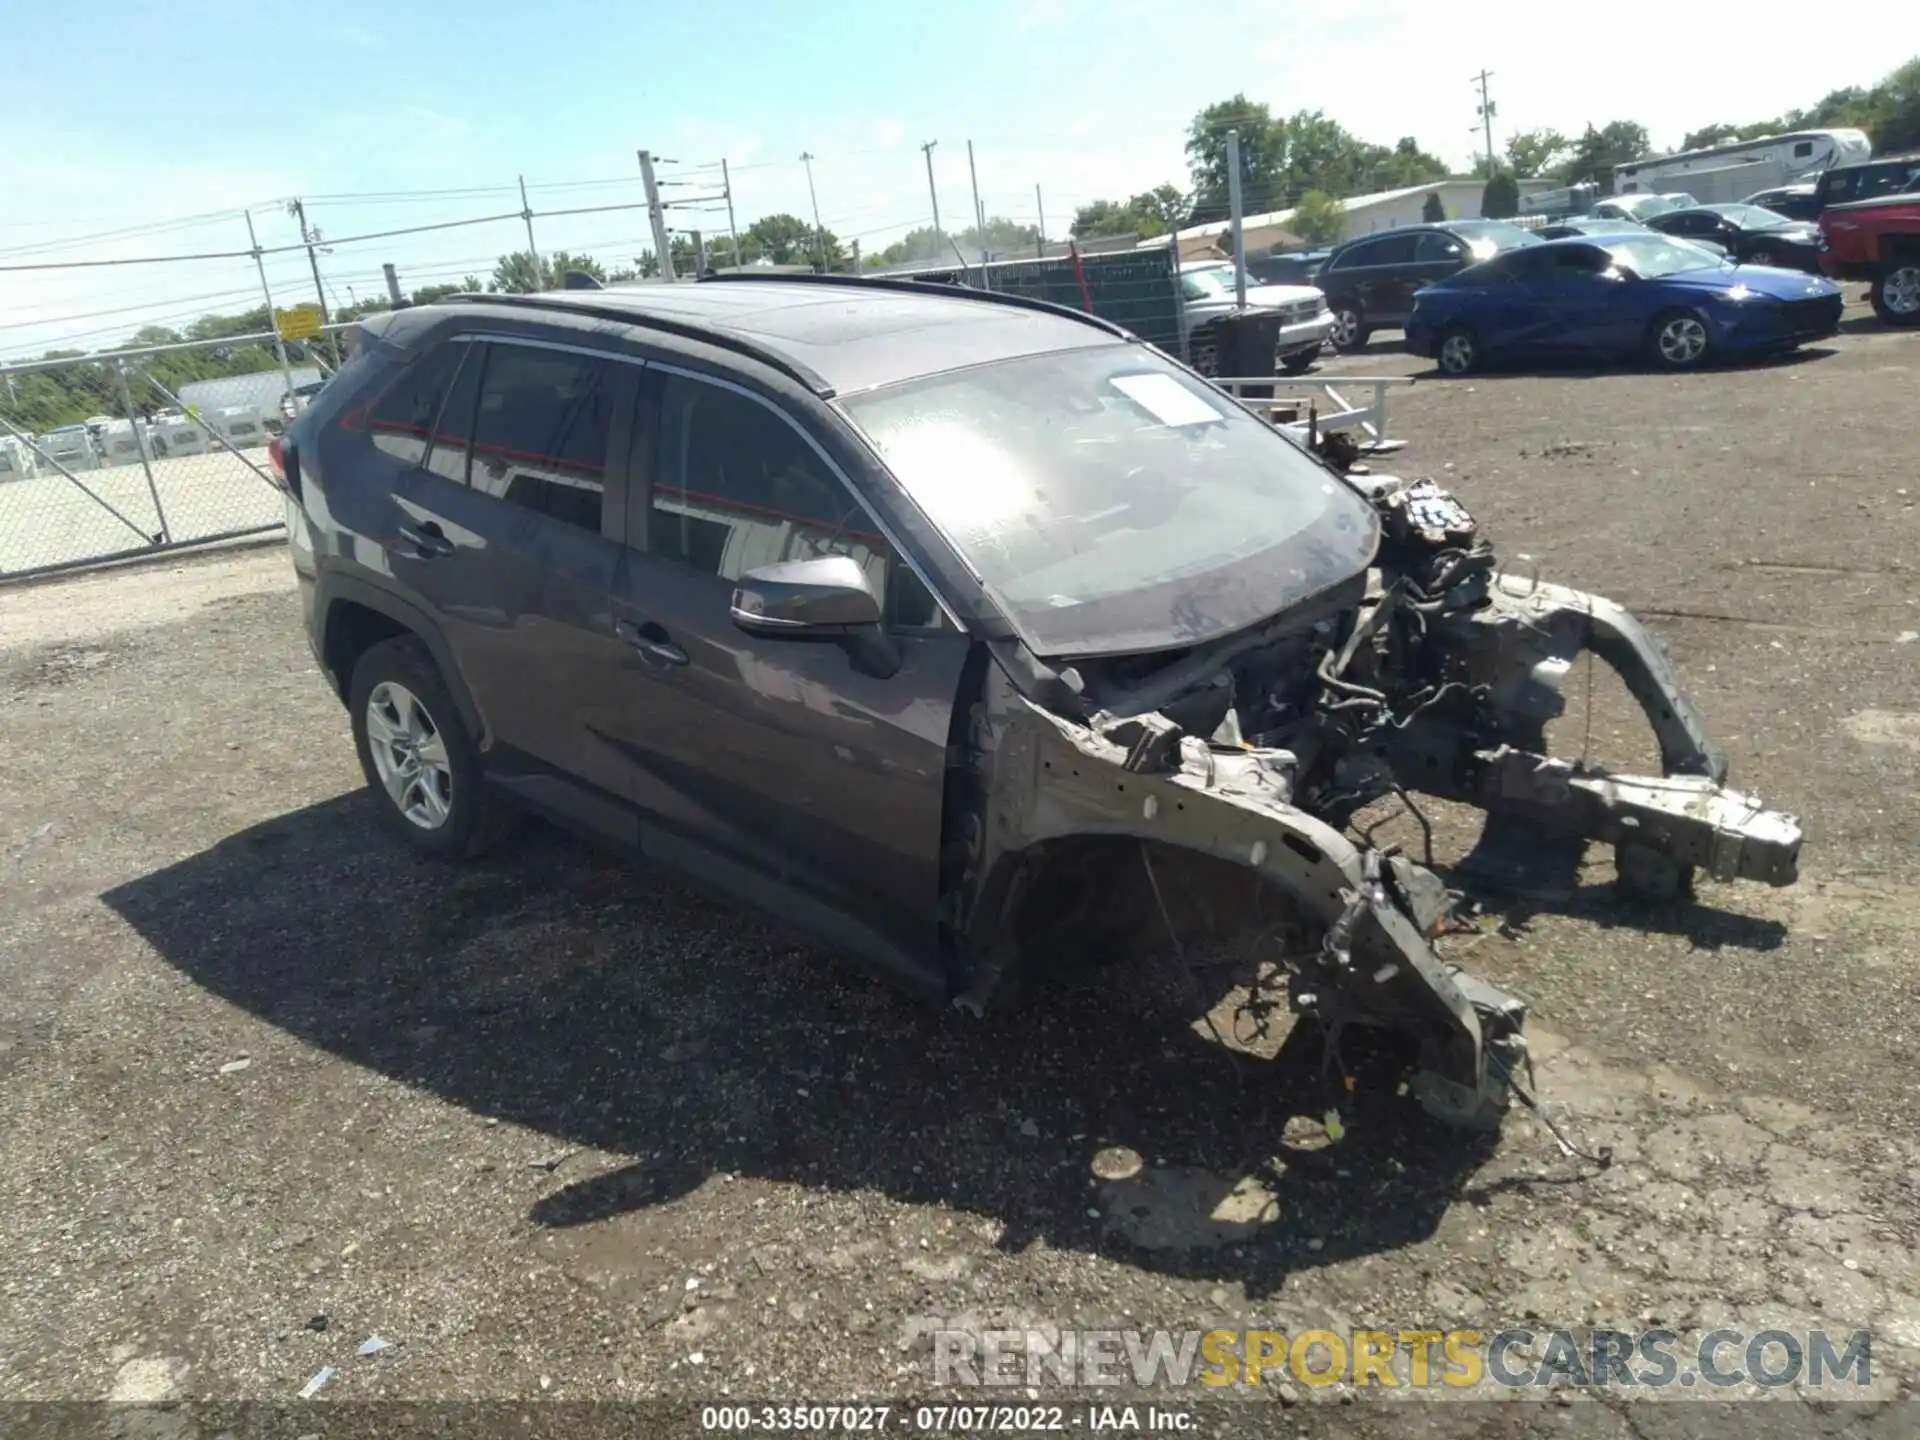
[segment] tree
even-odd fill
[[[1497,219],[1507,219],[1517,215],[1519,207],[1519,188],[1516,178],[1511,171],[1500,169],[1488,179],[1483,190],[1481,205],[1482,218]]]
[[[605,270],[596,259],[588,255],[575,255],[563,250],[554,253],[544,261],[549,284],[557,286],[564,282],[566,275],[571,272],[583,272],[602,284],[606,279]]]
[[[1592,182],[1605,189],[1611,186],[1614,167],[1648,155],[1651,147],[1646,129],[1635,121],[1614,121],[1597,130],[1590,123],[1573,146],[1571,154],[1562,169],[1562,179],[1565,184]]]
[[[1229,130],[1238,130],[1243,207],[1247,213],[1260,213],[1279,208],[1284,199],[1288,141],[1287,123],[1274,117],[1268,106],[1249,101],[1243,92],[1226,101],[1207,106],[1199,112],[1189,126],[1186,148],[1192,186],[1191,222],[1204,223],[1225,218],[1229,212],[1227,151]]]
[[[1438,191],[1428,193],[1423,204],[1422,221],[1428,223],[1437,223],[1447,219],[1444,205]]]
[[[1069,233],[1079,239],[1132,234],[1147,239],[1182,227],[1191,209],[1190,198],[1168,182],[1136,195],[1125,202],[1099,200],[1078,208]]]
[[[544,272],[544,267],[536,264],[534,253],[526,251],[519,251],[499,257],[487,289],[491,293],[516,294],[535,293],[545,288],[548,277]]]
[[[1556,130],[1545,128],[1514,133],[1509,139],[1505,148],[1508,166],[1517,178],[1532,178],[1546,175],[1558,165],[1571,149],[1571,142]]]
[[[1310,246],[1317,247],[1334,244],[1344,236],[1346,211],[1337,199],[1319,190],[1310,190],[1302,196],[1291,217],[1289,228]]]
[[[1742,126],[1716,123],[1687,133],[1680,144],[1680,150],[1685,151],[1712,147],[1742,138]]]

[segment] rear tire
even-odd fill
[[[1920,258],[1899,261],[1889,269],[1874,278],[1868,297],[1877,317],[1887,324],[1905,326],[1920,324]]]
[[[1676,372],[1698,369],[1708,360],[1712,347],[1711,336],[1704,319],[1691,310],[1673,310],[1656,317],[1648,333],[1647,346],[1650,361],[1660,368]]]
[[[1472,373],[1479,368],[1481,358],[1475,334],[1465,325],[1452,325],[1441,333],[1435,352],[1437,365],[1443,374],[1452,377],[1461,377]]]
[[[500,834],[500,806],[489,804],[482,788],[477,748],[428,650],[418,639],[406,635],[371,646],[354,665],[349,691],[349,707],[356,749],[363,771],[388,828],[413,849],[449,860],[477,853]]]
[[[1334,349],[1341,353],[1352,353],[1365,347],[1372,332],[1365,326],[1363,313],[1355,303],[1341,302],[1333,307],[1335,323],[1329,339]]]

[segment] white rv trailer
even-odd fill
[[[1777,185],[1808,179],[1831,167],[1865,160],[1871,156],[1871,142],[1863,130],[1843,129],[1797,131],[1661,156],[1652,156],[1614,168],[1614,191],[1619,195],[1683,190],[1693,192],[1689,181],[1696,172],[1718,170],[1754,162],[1778,162],[1783,168]]]

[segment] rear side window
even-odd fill
[[[1367,242],[1351,247],[1330,259],[1327,269],[1332,270],[1344,270],[1361,267],[1377,263],[1374,257],[1377,247],[1377,242]]]
[[[1411,263],[1415,259],[1419,237],[1412,235],[1387,236],[1372,243],[1366,263],[1370,265],[1389,265]]]
[[[366,422],[375,446],[406,465],[420,465],[426,457],[435,422],[444,399],[470,349],[469,344],[450,342],[437,346],[406,369],[370,409]]]
[[[619,380],[612,363],[591,356],[511,344],[490,344],[479,381],[468,474],[470,486],[512,504],[597,534],[601,531],[607,453]]]

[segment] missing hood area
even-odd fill
[[[1784,886],[1796,881],[1800,824],[1726,785],[1727,762],[1684,694],[1662,649],[1630,613],[1601,597],[1503,572],[1469,512],[1433,481],[1346,474],[1381,519],[1382,545],[1366,573],[1259,628],[1178,654],[1086,661],[1056,672],[1011,641],[992,645],[950,770],[944,916],[956,1004],[977,1011],[1009,1001],[1046,974],[1152,943],[1170,949],[1192,982],[1188,956],[1233,931],[1246,943],[1245,1010],[1291,1010],[1327,1048],[1323,1071],[1339,1077],[1341,1034],[1354,1025],[1395,1032],[1409,1056],[1406,1086],[1432,1116],[1459,1126],[1496,1128],[1515,1095],[1530,1106],[1524,1004],[1447,961],[1448,936],[1469,928],[1470,892],[1529,851],[1599,841],[1613,846],[1620,886],[1649,904],[1685,898],[1696,873]],[[1652,728],[1662,774],[1621,774],[1544,754],[1546,724],[1565,710],[1562,681],[1583,650],[1619,675]],[[1442,878],[1416,795],[1469,804],[1487,814],[1480,845]],[[1420,857],[1371,843],[1359,812],[1392,796],[1427,836]]]

